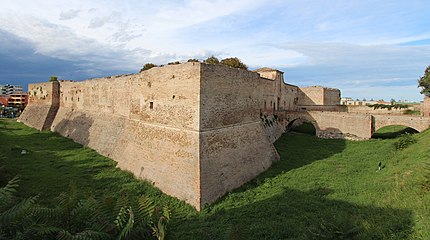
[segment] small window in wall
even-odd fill
[[[150,109],[153,109],[153,102],[150,102],[150,107],[149,105]]]

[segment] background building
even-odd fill
[[[7,84],[5,85],[0,85],[0,106],[9,107],[13,107],[21,109],[21,110],[27,105],[28,101],[28,94],[25,92],[23,92],[23,87],[18,85],[13,85]]]
[[[23,92],[23,87],[19,85],[13,85],[7,84],[5,85],[0,85],[0,95],[9,95],[18,92]]]

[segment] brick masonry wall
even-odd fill
[[[199,109],[200,93],[199,87],[200,75],[200,64],[189,63],[150,69],[139,74],[93,79],[80,82],[61,82],[60,93],[60,107],[51,129],[82,144],[87,145],[100,153],[117,161],[120,168],[131,171],[135,176],[146,179],[166,193],[184,200],[199,209],[200,205],[199,139],[200,115]]]
[[[209,65],[203,64],[201,74],[201,101],[200,105],[201,123],[200,154],[201,188],[202,204],[212,202],[229,191],[242,185],[264,171],[275,161],[280,159],[265,131],[260,118],[260,107],[266,89],[273,85],[273,81],[260,78],[257,73],[237,69],[233,69],[220,65]]]
[[[382,115],[380,114],[387,115],[402,115],[403,113],[406,109],[394,109],[390,110],[386,109],[373,109],[372,107],[366,106],[359,106],[347,105],[343,105],[347,107],[348,111],[349,112],[354,113],[371,114],[375,114]],[[409,109],[413,110],[415,108],[411,107],[407,109]]]
[[[421,115],[424,116],[428,116],[426,117],[430,116],[430,97],[424,97],[424,99],[422,103],[421,104]]]
[[[332,89],[325,93],[323,88],[313,87],[305,100],[297,98],[303,97],[303,91],[292,85],[284,84],[280,72],[270,76],[275,79],[262,78],[258,73],[216,65],[197,63],[186,63],[150,69],[138,74],[93,79],[80,82],[62,81],[58,83],[30,84],[30,102],[21,117],[21,121],[30,126],[40,129],[48,128],[89,147],[118,162],[118,166],[131,172],[138,177],[146,179],[166,193],[184,200],[199,209],[206,203],[211,203],[229,191],[242,185],[270,167],[279,157],[272,143],[282,134],[289,123],[297,118],[310,121],[315,125],[318,137],[331,138],[366,139],[371,137],[372,129],[387,124],[415,121],[417,131],[429,126],[428,118],[418,119],[389,119],[367,115],[342,112],[318,111],[295,111],[298,103],[314,98],[309,105],[322,104],[326,101],[333,103],[337,97],[338,90]],[[323,110],[340,110],[329,106],[324,106]]]
[[[340,103],[341,98],[341,94],[339,89],[329,88],[324,88],[324,95],[323,100],[324,98],[323,104],[326,105],[339,105]]]
[[[51,125],[59,106],[59,82],[43,82],[45,83],[29,84],[28,90],[29,103],[23,112],[18,120],[22,122],[31,127],[41,130],[49,129],[50,125]]]
[[[372,130],[376,131],[381,128],[386,126],[395,125],[401,125],[413,128],[418,131],[420,132],[426,130],[430,125],[430,118],[426,117],[415,116],[405,115],[372,115],[374,123],[374,129]]]
[[[316,86],[311,86],[313,87],[309,87],[299,88],[298,92],[298,96],[299,100],[298,105],[323,105],[324,103],[324,91],[322,87]]]

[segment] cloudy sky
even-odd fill
[[[64,79],[82,80],[88,78],[138,72],[143,64],[149,62],[160,64],[192,58],[204,59],[212,55],[222,58],[234,56],[238,57],[252,69],[265,66],[279,69],[285,72],[285,81],[299,86],[318,85],[340,88],[344,97],[388,100],[392,98],[418,101],[422,99],[416,82],[430,63],[430,8],[427,0],[385,0],[209,0],[120,0],[38,0],[2,0],[0,11],[0,84],[8,83],[25,85],[30,82],[47,81],[52,74]]]

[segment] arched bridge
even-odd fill
[[[428,117],[417,116],[399,115],[372,115],[373,119],[373,132],[374,132],[383,127],[393,125],[401,125],[413,128],[419,132],[421,132],[425,130],[430,127],[429,126],[430,118]]]
[[[277,113],[280,114],[286,129],[287,129],[293,126],[294,122],[301,121],[306,121],[311,123],[315,126],[317,136],[323,138],[336,138],[353,139],[357,140],[362,139],[370,139],[373,133],[384,126],[395,125],[401,125],[413,128],[419,132],[426,130],[430,125],[430,117],[403,115],[375,115],[356,113],[341,112],[321,111],[291,111],[287,112]]]

